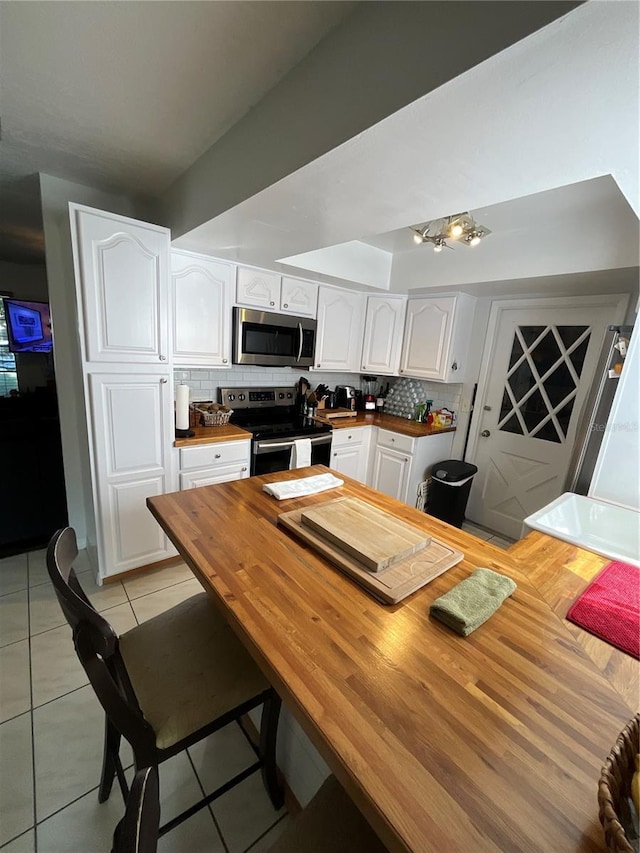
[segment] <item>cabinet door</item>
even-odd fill
[[[120,362],[154,364],[168,362],[169,270],[169,231],[163,228],[98,211],[71,205],[70,210],[75,272],[85,360],[89,362]]]
[[[438,298],[408,299],[403,349],[400,370],[400,374],[441,381],[445,381],[448,375],[450,349],[456,297],[446,297]]]
[[[375,451],[374,468],[372,487],[401,501],[406,502],[408,479],[411,460],[409,456],[387,448],[378,446]]]
[[[386,374],[393,375],[397,373],[399,364],[402,341],[402,335],[406,301],[404,299],[378,296],[369,296],[367,300],[367,307],[364,331],[364,339],[362,361],[362,370],[376,374]]]
[[[364,298],[362,293],[334,288],[319,286],[318,302],[317,333],[315,367],[320,369],[358,372],[360,369],[364,314]]]
[[[279,310],[280,296],[281,278],[278,274],[265,271],[242,267],[237,267],[237,283],[236,300],[239,305],[263,308],[267,310]]]
[[[207,366],[223,366],[230,363],[231,293],[233,267],[196,254],[171,251],[171,273],[173,304],[173,343],[174,365]]]
[[[146,506],[146,497],[174,490],[173,464],[170,449],[173,436],[173,410],[170,375],[153,374],[94,374],[89,375],[91,433],[93,437],[93,479],[100,568],[103,575],[114,574],[175,555],[175,550]]]
[[[317,311],[317,296],[318,286],[311,282],[307,282],[293,278],[283,277],[281,287],[280,310],[285,313],[289,313],[294,315],[307,316],[315,318]]]
[[[181,473],[180,478],[180,490],[183,490],[222,483],[249,477],[249,466],[246,464],[206,469],[190,472]]]

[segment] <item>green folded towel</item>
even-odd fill
[[[517,586],[512,579],[486,568],[477,568],[471,576],[458,584],[445,594],[434,601],[430,607],[430,614],[461,635],[466,637],[492,616],[505,600],[516,590]]]

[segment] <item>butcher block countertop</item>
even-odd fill
[[[545,563],[551,579],[555,544],[529,539],[512,555],[344,476],[344,486],[320,494],[279,502],[261,490],[264,483],[328,472],[321,465],[147,498],[150,510],[390,851],[418,853],[433,851],[487,853],[593,853],[606,850],[598,818],[597,787],[602,761],[638,705],[625,699],[548,602],[562,592],[544,591]],[[357,497],[464,552],[464,560],[398,605],[382,606],[319,555],[276,525],[279,513],[317,505],[335,497]],[[429,604],[479,567],[485,566],[512,577],[519,586],[496,614],[470,636],[464,639],[429,617]],[[559,542],[561,566],[570,573],[573,559]],[[543,565],[533,574],[536,547]]]
[[[367,426],[376,426],[405,435],[412,437],[420,437],[455,431],[456,427],[435,428],[422,423],[383,413],[369,412],[358,412],[354,418],[350,416],[330,419],[333,429],[340,429]],[[324,423],[328,422],[322,416],[322,410],[318,410],[315,420]]]
[[[612,560],[535,530],[507,550],[508,555],[516,559],[521,570],[533,583],[552,610],[562,619],[566,629],[576,640],[616,690],[627,702],[632,709],[637,709],[640,696],[640,663],[630,655],[615,648],[565,619],[566,614],[571,605],[593,579]]]
[[[174,447],[187,447],[195,445],[209,444],[244,439],[251,439],[251,433],[231,424],[226,425],[209,427],[197,427],[193,428],[195,436],[187,438],[176,438],[174,442]]]

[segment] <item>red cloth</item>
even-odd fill
[[[640,659],[640,568],[620,562],[611,562],[602,570],[570,608],[566,618],[589,632],[635,657]]]

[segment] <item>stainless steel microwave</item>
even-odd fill
[[[316,330],[316,321],[310,318],[274,313],[236,307],[233,310],[233,363],[266,366],[283,366],[306,367],[313,366]]]

